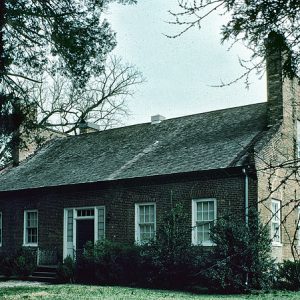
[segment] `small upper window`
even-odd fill
[[[198,200],[192,200],[192,226],[193,230],[192,233],[192,244],[200,244],[205,246],[209,246],[213,245],[213,244],[210,238],[210,231],[216,219],[216,199],[202,199]]]
[[[271,221],[271,233],[272,243],[275,244],[280,244],[281,242],[281,218],[281,211],[280,213],[281,207],[280,203],[281,204],[279,200],[275,200],[273,199],[271,203],[271,214],[272,212]]]
[[[38,242],[38,211],[36,210],[28,210],[24,212],[24,245],[29,246],[37,246]]]
[[[147,203],[145,204],[136,204],[135,207],[136,218],[135,231],[135,238],[138,243],[144,243],[154,239],[155,235],[156,227],[156,208],[154,203]]]
[[[91,208],[87,209],[77,209],[77,217],[90,217],[94,216],[95,210],[94,212],[94,208]]]

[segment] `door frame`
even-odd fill
[[[85,206],[83,207],[78,207],[64,208],[64,212],[63,233],[63,258],[66,258],[68,254],[67,247],[67,233],[68,211],[72,210],[73,212],[73,221],[72,225],[73,241],[73,254],[75,250],[76,252],[76,237],[77,239],[76,224],[77,220],[82,220],[93,219],[94,221],[94,242],[98,241],[98,210],[103,208],[104,212],[104,235],[105,233],[105,214],[106,216],[105,206]],[[77,212],[80,210],[93,210],[95,215],[91,216],[78,216]]]

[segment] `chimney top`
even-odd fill
[[[165,120],[166,118],[163,116],[158,114],[158,115],[151,116],[151,124],[158,124]]]
[[[271,32],[265,42],[266,52],[267,90],[268,110],[268,125],[270,126],[274,125],[283,118],[283,108],[284,104],[283,89],[284,78],[283,77],[283,66],[285,57],[283,49],[284,41],[282,36],[275,32]]]

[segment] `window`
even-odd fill
[[[77,209],[77,217],[89,217],[94,216],[94,208],[89,208],[91,209]]]
[[[135,207],[135,220],[136,218],[135,227],[135,238],[136,242],[140,243],[144,243],[154,238],[155,237],[156,225],[156,207],[154,203],[146,203],[144,204],[136,204]]]
[[[104,207],[100,207],[96,210],[98,210],[98,240],[104,240],[105,238],[105,209]]]
[[[99,206],[95,207],[66,208],[64,208],[64,240],[63,257],[71,256],[73,258],[75,252],[77,248],[82,246],[85,242],[89,240],[94,242],[105,239],[105,206]]]
[[[297,157],[300,158],[300,122],[298,119],[297,121],[297,143],[296,141],[297,147]]]
[[[38,211],[36,210],[28,210],[24,212],[24,245],[29,246],[37,246],[38,240]]]
[[[209,246],[213,245],[210,239],[210,231],[216,219],[216,199],[201,199],[199,200],[192,200],[192,243],[198,245],[196,244],[200,244],[205,246]]]
[[[280,214],[280,206],[281,208],[280,202],[279,200],[275,200],[273,199],[271,203],[271,214],[272,212],[271,221],[271,233],[272,243],[275,244],[280,244],[281,242],[281,234],[280,225],[281,221]]]
[[[297,225],[297,229],[296,227],[297,231],[298,245],[299,248],[300,246],[300,206],[298,206],[298,214]]]
[[[69,209],[71,210],[67,210],[67,226],[66,224],[67,228],[67,242],[73,242],[73,209]]]
[[[0,248],[2,245],[2,230],[3,232],[2,227],[2,212],[0,212]]]

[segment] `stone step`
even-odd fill
[[[36,272],[51,272],[56,273],[57,269],[57,265],[38,265],[36,269]]]
[[[57,266],[55,265],[38,265],[36,269],[32,275],[27,278],[31,281],[38,281],[45,282],[54,283],[56,282],[56,278]]]
[[[32,275],[32,276],[41,277],[54,277],[56,276],[56,272],[47,272],[35,271]]]
[[[50,283],[56,283],[56,278],[54,277],[49,277],[37,276],[31,275],[26,279],[29,281],[45,282]]]

